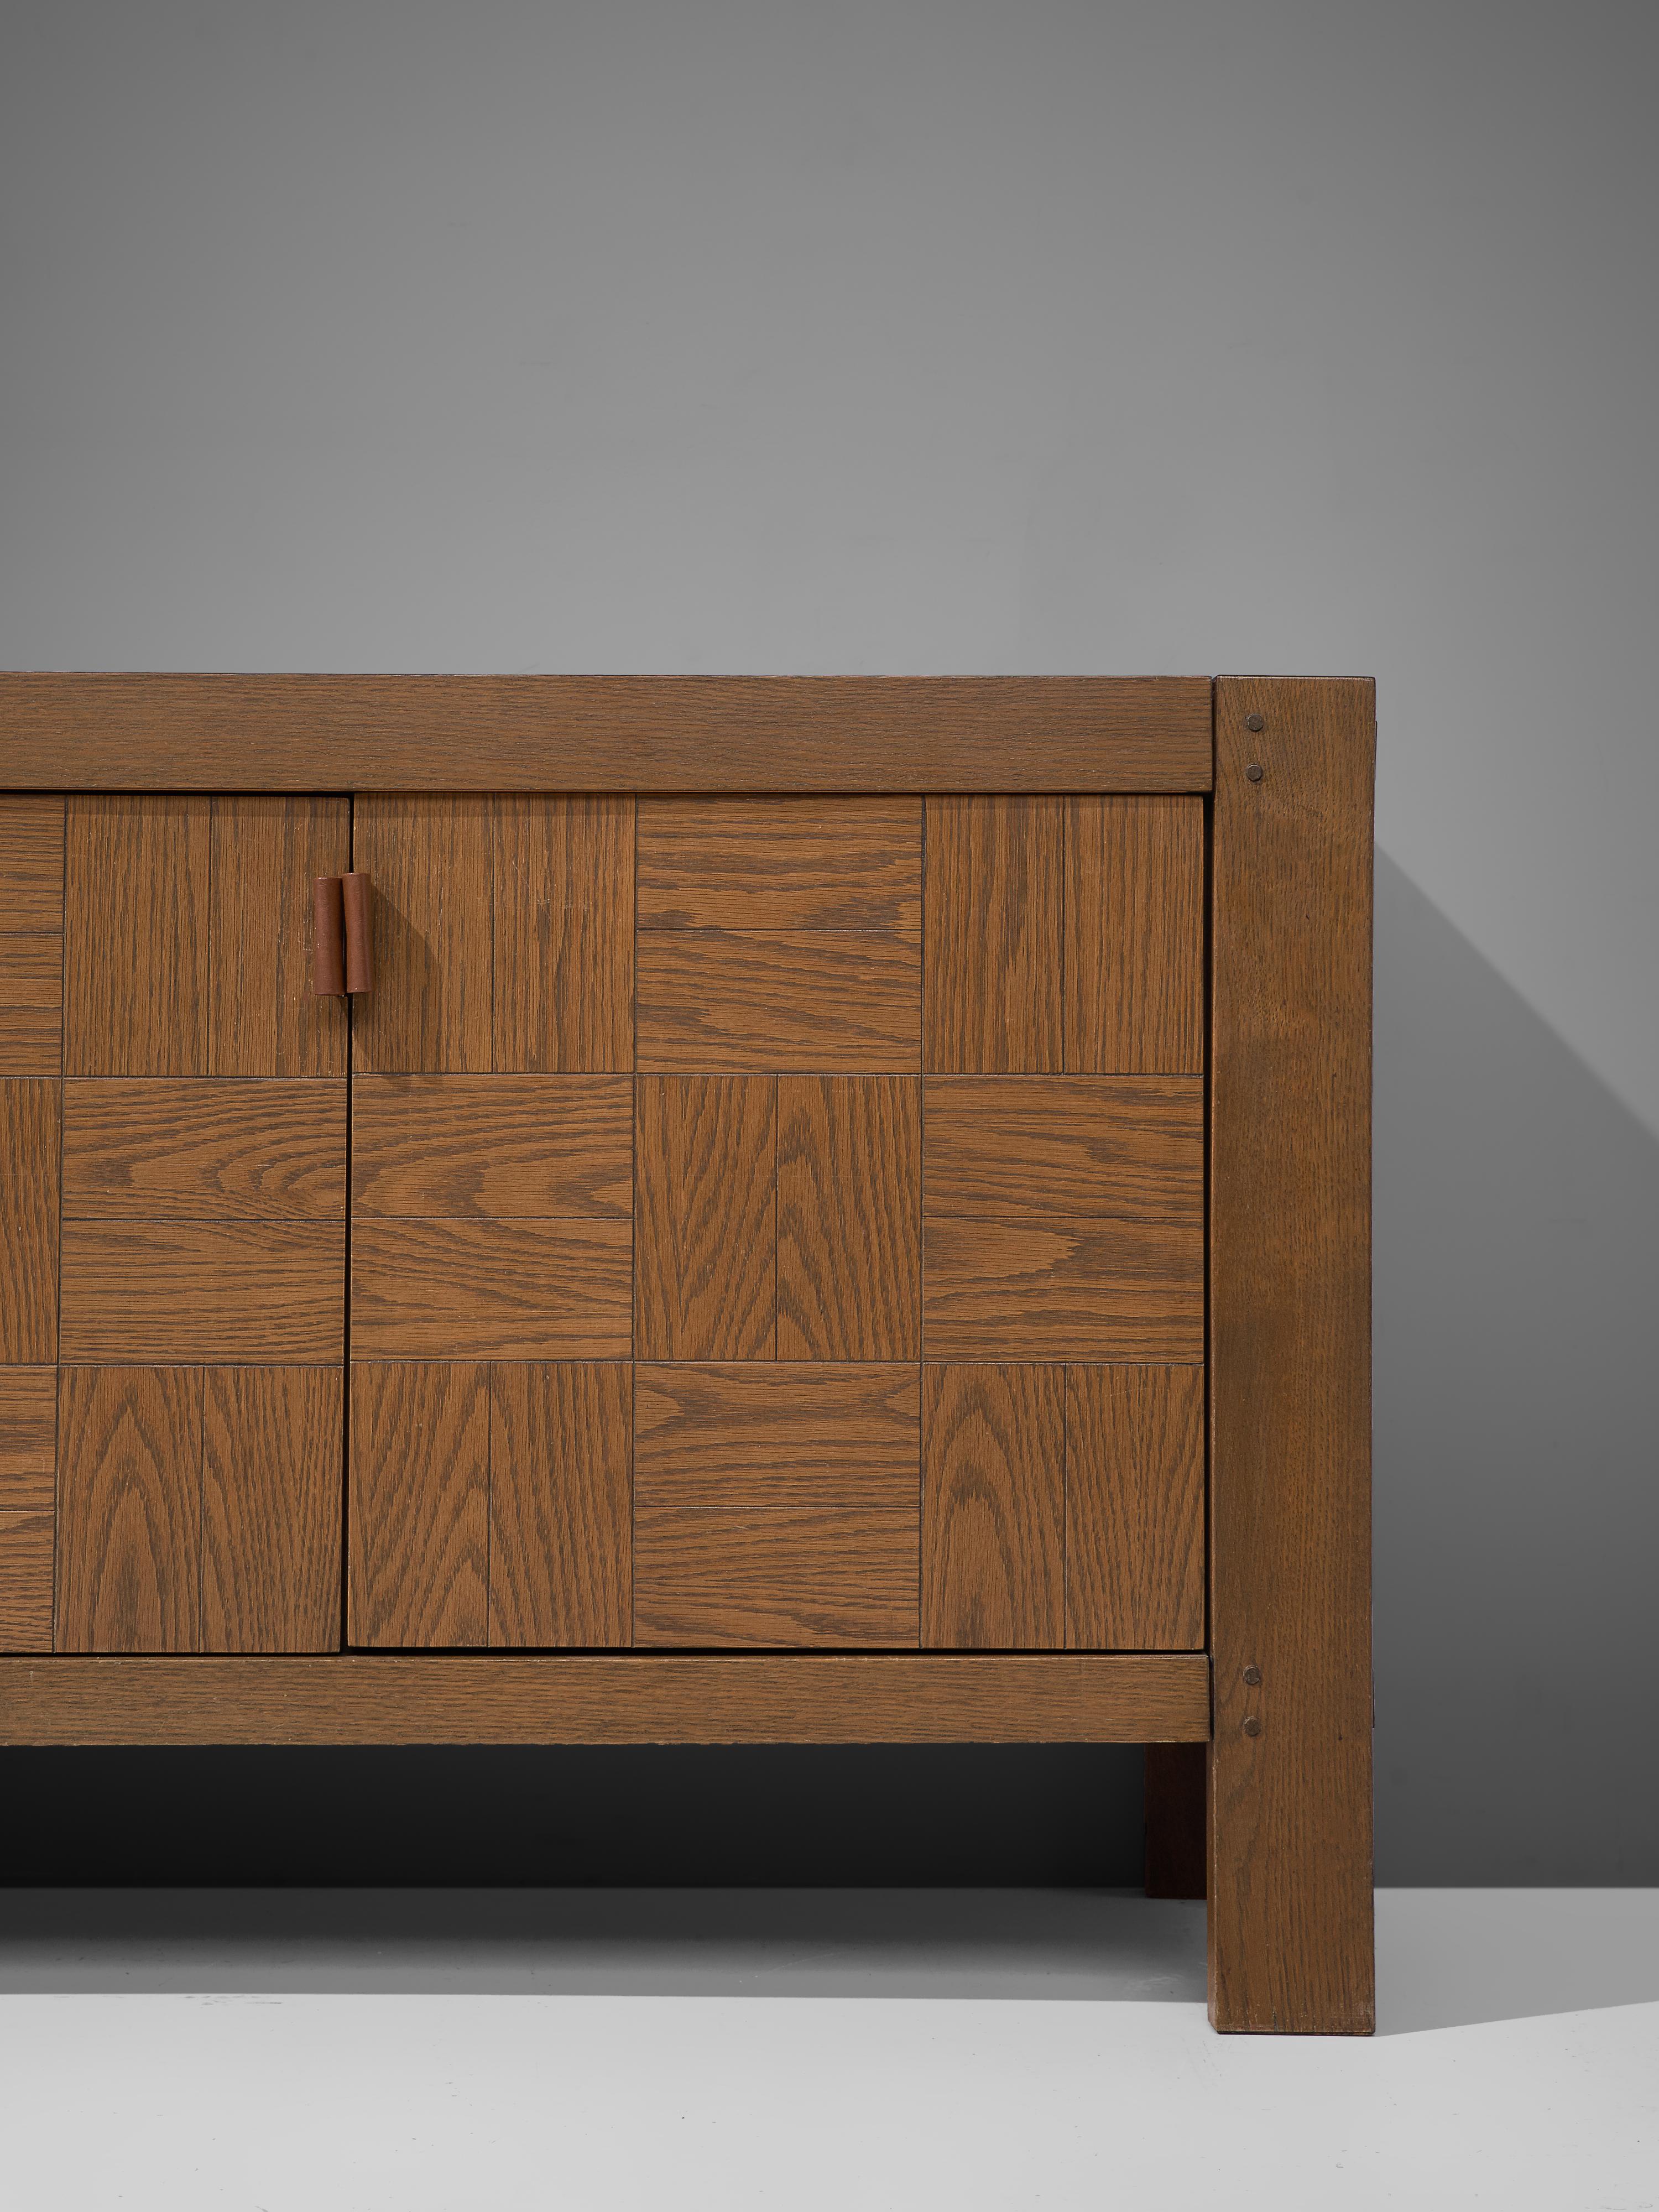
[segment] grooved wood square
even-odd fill
[[[633,1084],[627,1076],[392,1076],[363,1075],[353,1085],[353,1208],[361,1214],[390,1217],[501,1218],[545,1216],[630,1216],[633,1204]]]
[[[915,938],[921,930],[921,801],[918,797],[757,795],[651,799],[639,802],[638,915],[641,932],[671,929],[860,932]]]
[[[20,933],[59,934],[62,923],[64,867],[64,800],[54,793],[0,793],[0,934]]]
[[[1059,1365],[932,1364],[923,1370],[923,1548],[921,1640],[925,1646],[962,1649],[1058,1649],[1065,1641],[1066,1370]]]
[[[815,1363],[641,1364],[636,1368],[635,1425],[635,1499],[640,1507],[745,1514],[787,1508],[797,1510],[916,1510],[918,1478],[918,1370],[915,1365]]]
[[[208,1366],[202,1370],[200,1647],[203,1651],[290,1653],[338,1650],[341,1639],[340,1592],[343,1380],[341,1366]]]
[[[632,1349],[631,1231],[626,1220],[598,1218],[496,1220],[363,1218],[354,1224],[351,1250],[352,1357],[368,1359],[628,1358]]]
[[[1205,1643],[1205,1376],[1195,1366],[1073,1365],[1066,1369],[1066,1643],[1073,1648],[1195,1650]]]
[[[270,1081],[176,1079],[79,1079],[64,1085],[63,1210],[67,1219],[114,1220],[257,1218],[340,1221],[344,1214],[347,1087],[343,1079]]]
[[[775,1352],[775,1085],[768,1078],[640,1078],[637,1086],[636,1158],[636,1356],[644,1358],[771,1358]]]
[[[482,1647],[489,1641],[489,1371],[483,1362],[384,1363],[356,1358],[350,1374],[348,1641],[356,1645]]]
[[[66,1220],[63,1228],[60,1357],[66,1362],[106,1364],[234,1362],[326,1364],[341,1357],[344,1244],[343,1225],[309,1220]]]
[[[780,1359],[904,1360],[920,1357],[920,1084],[908,1078],[782,1077],[778,1085],[777,1185],[777,1351]]]
[[[561,1362],[533,1364],[496,1364],[491,1370],[489,1606],[489,1640],[493,1647],[592,1647],[628,1644],[632,1638],[632,1563],[631,1368],[624,1364]]]
[[[58,1356],[59,1253],[59,1084],[54,1080],[0,1079],[0,1362],[24,1364],[51,1362]]]
[[[61,1376],[58,1416],[56,1648],[69,1652],[194,1652],[200,1649],[202,1373],[195,1365],[66,1367]]]
[[[0,933],[0,1078],[56,1078],[61,1070],[62,940],[55,935]]]
[[[915,1070],[920,1065],[921,968],[915,940],[873,933],[748,931],[640,933],[638,949],[638,1055],[641,1070],[755,1072],[793,1069],[852,1073]]]

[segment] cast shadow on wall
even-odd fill
[[[1659,1142],[1384,854],[1377,854],[1376,1169],[1376,1584],[1377,1879],[1383,1884],[1647,1884],[1659,1881],[1659,1763],[1651,1757],[1650,1622],[1659,1537],[1659,1437],[1652,1407],[1659,1340]]]

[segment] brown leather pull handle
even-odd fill
[[[372,886],[367,872],[349,872],[342,878],[345,952],[345,991],[349,994],[367,993],[373,988],[373,932]]]
[[[346,990],[345,941],[342,878],[336,876],[316,878],[313,896],[313,991],[319,996],[345,995]]]

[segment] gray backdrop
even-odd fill
[[[1377,1132],[1377,1623],[1380,1876],[1398,1881],[1659,1881],[1659,1776],[1648,1673],[1659,1504],[1652,1407],[1659,1211],[1659,1038],[1651,972],[1659,938],[1659,751],[1649,687],[1656,575],[1655,10],[1643,4],[1085,4],[1049,0],[573,0],[46,3],[5,7],[0,65],[0,665],[89,668],[1375,672],[1380,685]]]

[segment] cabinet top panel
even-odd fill
[[[1208,792],[1212,783],[1212,684],[1205,677],[662,677],[0,672],[0,788],[270,791],[404,790],[687,792],[796,791]]]

